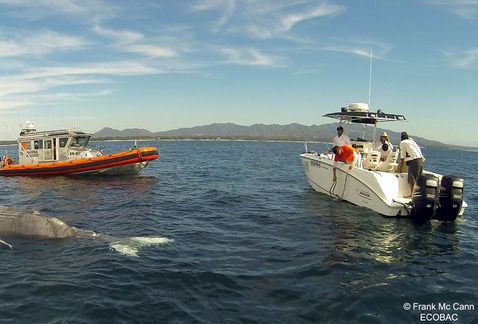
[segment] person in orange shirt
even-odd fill
[[[336,170],[336,166],[339,160],[343,161],[347,163],[350,163],[350,167],[348,168],[352,169],[358,161],[359,159],[360,154],[358,150],[348,145],[344,145],[340,146],[334,146],[332,149],[335,155],[335,159],[334,157],[335,162],[333,170],[333,181],[337,181]]]

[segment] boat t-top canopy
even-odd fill
[[[324,114],[323,117],[328,117],[338,119],[344,121],[355,123],[366,124],[371,124],[375,125],[379,122],[394,121],[404,121],[407,119],[402,115],[385,113],[380,109],[376,112],[372,112],[368,111],[368,104],[350,104],[350,106],[341,108],[340,112]]]

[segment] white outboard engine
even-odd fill
[[[437,211],[435,218],[438,220],[446,222],[453,222],[457,217],[461,209],[463,203],[464,197],[464,179],[454,176],[447,175],[442,177],[439,198],[440,205]]]
[[[416,184],[412,201],[414,207],[411,212],[410,217],[415,221],[419,223],[423,223],[427,222],[434,216],[439,205],[439,181],[438,177],[432,174],[421,174],[418,178]]]

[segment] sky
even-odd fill
[[[43,130],[79,127],[87,132],[95,132],[106,126],[118,129],[139,128],[157,131],[227,122],[248,126],[254,124],[323,124],[335,121],[322,116],[354,102],[368,102],[371,69],[370,109],[405,115],[408,121],[378,125],[384,128],[451,144],[478,146],[478,135],[474,132],[478,119],[478,0],[187,0],[181,1],[153,0],[0,0],[0,140],[12,140],[26,120],[35,122],[37,130]]]

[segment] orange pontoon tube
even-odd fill
[[[147,165],[149,161],[156,159],[160,156],[156,147],[145,147],[144,148],[134,149],[112,154],[74,160],[51,162],[44,162],[33,164],[9,164],[5,162],[12,160],[8,157],[4,155],[3,166],[0,170],[0,175],[6,176],[33,175],[77,174],[88,173],[108,174],[112,170],[122,168],[120,173],[130,174],[137,173]]]

